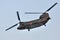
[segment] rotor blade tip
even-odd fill
[[[18,12],[17,10],[16,12]]]
[[[56,4],[58,4],[57,1]]]
[[[57,2],[56,1],[56,3],[57,3]]]
[[[9,31],[7,29],[4,31]]]

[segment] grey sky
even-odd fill
[[[0,40],[60,40],[60,37],[59,39],[60,35],[60,0],[0,0]],[[16,16],[16,11],[20,11],[19,12],[21,19],[21,21],[29,21],[34,19],[39,18],[39,16],[42,14],[30,15],[23,14],[26,12],[43,12],[53,5],[55,2],[58,2],[58,4],[48,12],[50,14],[51,20],[46,24],[47,26],[46,27],[44,26],[38,27],[40,28],[30,29],[32,30],[28,32],[27,30],[19,30],[15,29],[19,26],[17,26],[6,32],[5,29],[13,25],[18,22],[17,15]]]

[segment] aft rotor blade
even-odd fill
[[[19,12],[17,10],[17,16],[19,21],[20,21]]]
[[[12,28],[18,25],[18,23],[5,30],[6,31],[7,31]]]
[[[25,14],[42,14],[44,12],[25,12]]]
[[[46,12],[52,9],[57,3],[56,1],[56,3],[52,5],[49,9],[46,10]]]

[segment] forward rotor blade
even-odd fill
[[[18,25],[18,23],[5,30],[6,31],[7,31],[12,28]]]
[[[19,21],[20,21],[19,12],[17,10],[17,16]]]
[[[46,12],[52,9],[57,3],[56,1],[56,3],[52,5],[49,9],[46,10]]]

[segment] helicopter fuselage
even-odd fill
[[[20,22],[20,24],[18,28],[16,29],[20,30],[27,29],[32,29],[38,27],[39,27],[46,24],[50,18],[48,13],[43,13],[39,18],[39,19],[34,20],[26,22]]]

